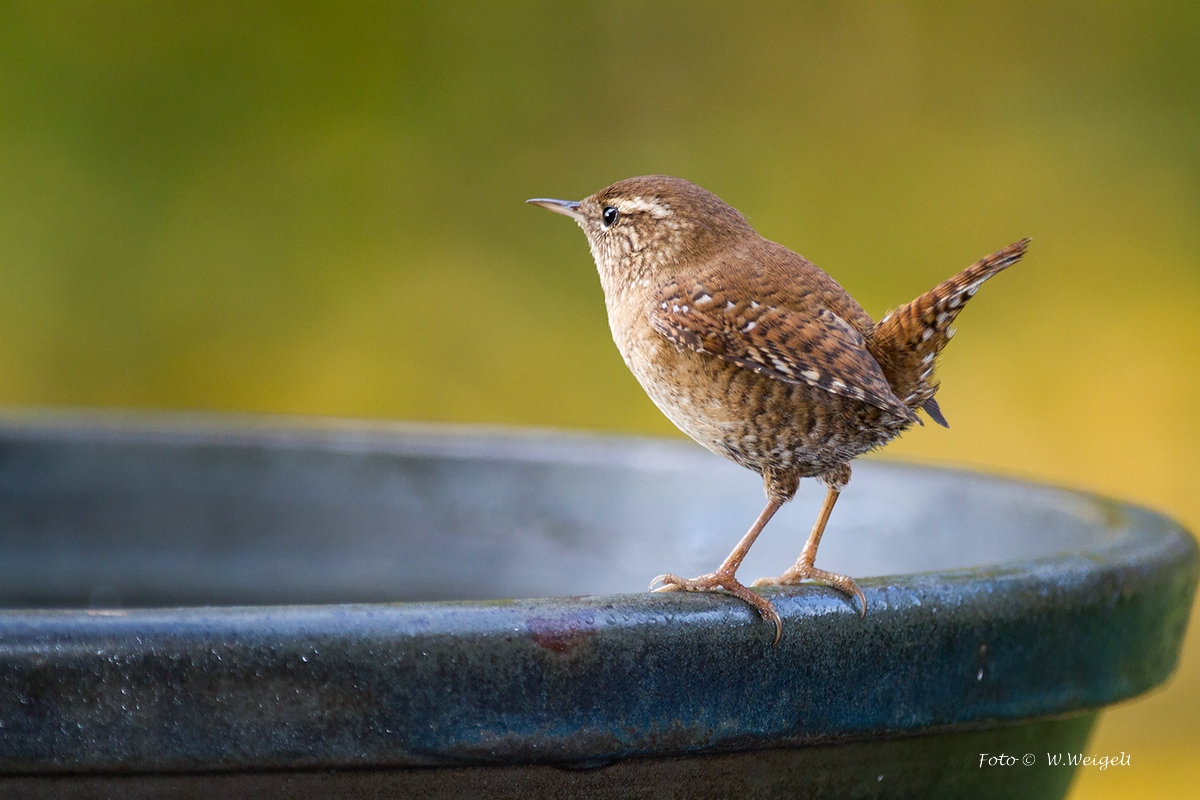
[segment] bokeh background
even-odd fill
[[[876,316],[987,253],[1025,235],[1035,239],[1027,260],[986,287],[964,315],[945,362],[940,403],[954,427],[915,429],[882,456],[964,464],[1102,492],[1160,508],[1200,531],[1200,5],[1189,3],[808,4],[787,8],[736,3],[329,4],[220,2],[3,2],[0,16],[0,405],[222,410],[543,426],[678,436],[627,373],[609,338],[597,279],[581,233],[570,222],[522,204],[530,196],[580,197],[624,176],[663,171],[698,181],[741,209],[759,230],[825,266]],[[1103,715],[1093,749],[1132,753],[1132,767],[1079,773],[1073,797],[1184,796],[1200,785],[1200,631],[1194,623],[1181,667],[1169,687]]]

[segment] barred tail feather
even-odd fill
[[[982,259],[909,303],[889,313],[876,325],[869,339],[869,348],[878,361],[896,396],[912,409],[924,408],[933,420],[944,426],[948,425],[934,398],[938,385],[933,378],[937,357],[955,333],[951,325],[966,304],[984,282],[1021,259],[1030,241],[1026,238]]]

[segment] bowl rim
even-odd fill
[[[594,764],[614,759],[804,745],[983,726],[1086,712],[1145,692],[1167,679],[1177,662],[1200,564],[1196,543],[1182,527],[1159,513],[1105,498],[1125,516],[1122,534],[1084,551],[976,568],[886,576],[860,580],[872,613],[862,620],[835,591],[811,586],[767,590],[785,623],[778,647],[753,611],[730,598],[708,595],[632,594],[497,601],[89,610],[0,609],[0,724],[0,768],[10,772],[151,771],[455,765],[509,763]],[[620,465],[667,457],[684,466],[704,465],[713,456],[685,442],[536,430],[223,414],[9,410],[0,412],[0,437],[66,441],[82,438],[341,448],[544,460],[572,456]],[[946,472],[946,468],[888,460],[874,468]],[[975,472],[986,480],[1046,490],[1045,484]],[[1054,487],[1079,498],[1097,495]]]

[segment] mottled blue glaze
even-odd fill
[[[928,734],[1085,713],[1144,692],[1168,678],[1176,663],[1197,579],[1197,547],[1186,531],[1158,514],[1115,502],[971,474],[865,463],[846,499],[848,545],[872,547],[870,530],[896,528],[899,545],[882,532],[876,548],[916,560],[993,559],[973,566],[862,578],[870,613],[862,620],[844,596],[819,586],[767,590],[784,620],[784,638],[771,648],[773,629],[743,604],[727,596],[631,593],[541,599],[335,603],[386,594],[389,572],[398,597],[420,585],[455,584],[467,569],[476,593],[504,595],[509,577],[563,571],[564,562],[529,565],[535,553],[604,535],[591,568],[572,562],[582,584],[597,582],[612,549],[638,548],[644,579],[677,566],[692,537],[704,540],[690,558],[720,557],[742,531],[709,537],[698,520],[668,523],[681,503],[738,504],[747,521],[758,511],[755,486],[688,445],[366,427],[305,427],[171,419],[106,420],[34,417],[0,425],[0,545],[7,556],[0,582],[0,770],[16,773],[558,764],[595,767],[635,756],[664,758]],[[464,564],[458,537],[488,526],[502,534],[510,522],[519,563]],[[894,492],[907,499],[859,531],[849,507]],[[659,506],[664,555],[653,558],[654,537],[629,527],[640,512]],[[186,607],[175,600],[202,597],[206,580],[214,587],[207,603],[260,598],[273,605]],[[997,558],[979,532],[1013,541],[1011,558]],[[964,500],[954,513],[938,513],[942,491]],[[93,608],[48,607],[91,595]],[[965,556],[934,552],[957,539]],[[290,592],[311,605],[278,605]],[[59,603],[37,579],[61,587]],[[79,558],[108,546],[112,558]]]

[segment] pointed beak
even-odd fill
[[[528,203],[540,206],[556,213],[571,217],[577,221],[582,221],[583,217],[580,211],[580,202],[545,198],[535,198],[525,201]]]

